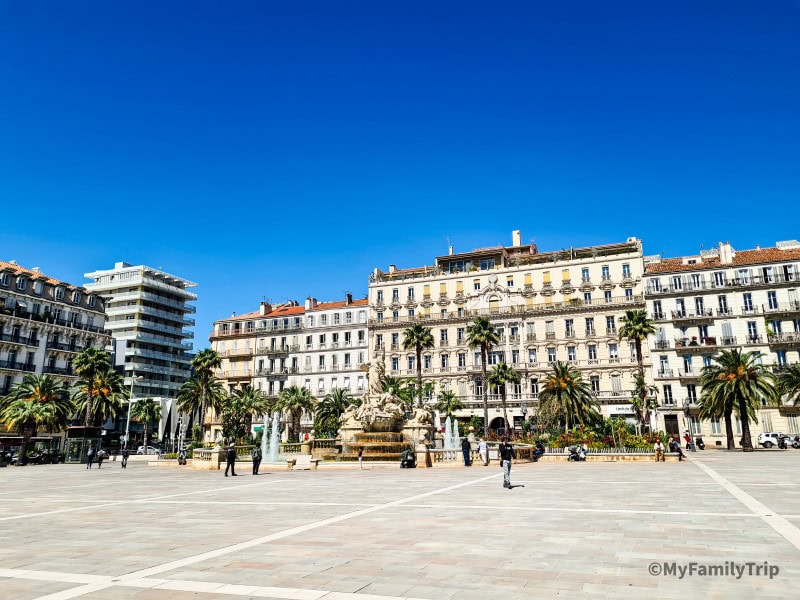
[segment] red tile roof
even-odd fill
[[[680,257],[664,259],[660,262],[648,264],[645,270],[647,274],[724,268],[782,262],[800,259],[800,249],[791,249],[783,250],[776,248],[765,248],[737,251],[730,264],[721,264],[719,257],[705,258],[701,260],[697,257]],[[698,262],[693,264],[682,264],[686,258],[697,258]]]
[[[362,299],[354,300],[348,304],[347,301],[343,301],[323,302],[319,303],[314,307],[309,310],[309,312],[314,311],[325,310],[330,309],[343,308],[349,306],[368,306],[368,301],[367,297]]]
[[[294,315],[303,314],[305,310],[304,306],[281,306],[276,308],[275,308],[270,312],[265,315],[265,318],[286,316],[289,315]]]
[[[12,271],[16,275],[24,274],[25,275],[33,280],[41,280],[47,283],[58,286],[63,286],[70,289],[77,289],[77,287],[73,285],[32,270],[19,265],[4,261],[0,261],[0,270],[7,271]]]

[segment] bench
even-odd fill
[[[320,461],[319,459],[313,459],[311,454],[303,454],[287,460],[287,466],[288,470],[316,470]]]

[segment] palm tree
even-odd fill
[[[514,369],[502,361],[494,367],[488,377],[488,382],[491,386],[500,391],[503,409],[503,413],[507,432],[511,427],[508,419],[506,402],[507,394],[507,389],[506,385],[509,383],[519,383],[521,379],[520,374]]]
[[[293,385],[280,392],[274,407],[277,410],[283,411],[289,414],[289,440],[293,441],[296,440],[300,429],[300,420],[303,410],[312,413],[316,405],[316,401],[309,391],[304,387]]]
[[[94,392],[91,410],[90,424],[95,426],[102,425],[108,418],[117,419],[122,413],[123,402],[128,396],[128,391],[125,387],[123,376],[117,371],[112,369],[97,373],[92,388]],[[85,413],[88,407],[88,395],[89,381],[82,379],[77,382],[73,399],[78,411]]]
[[[488,403],[487,366],[487,358],[489,353],[495,345],[499,344],[500,339],[493,326],[488,319],[481,317],[476,317],[466,330],[468,345],[470,349],[480,348],[481,358],[481,366],[483,390],[484,428],[484,437],[488,437]]]
[[[349,405],[359,405],[360,401],[353,398],[347,390],[342,388],[336,388],[325,395],[323,399],[318,405],[315,412],[314,427],[317,433],[321,437],[334,437],[338,434],[340,418]]]
[[[640,433],[650,423],[650,411],[657,409],[658,405],[655,395],[659,392],[656,387],[648,384],[644,376],[637,374],[634,377],[634,392],[630,402],[634,409],[637,419],[637,433]]]
[[[162,406],[150,398],[136,401],[131,408],[131,417],[143,423],[144,429],[144,438],[143,445],[146,447],[148,443],[148,430],[150,425],[155,421],[160,420],[162,411]]]
[[[781,395],[787,395],[787,401],[792,401],[794,405],[800,404],[800,364],[794,364],[779,371],[776,382],[776,386]]]
[[[404,331],[403,349],[408,350],[414,347],[416,354],[417,388],[418,400],[418,405],[422,407],[423,403],[422,368],[422,350],[434,347],[434,340],[430,328],[420,323],[415,323]]]
[[[565,424],[565,432],[569,431],[571,425],[578,423],[582,425],[600,419],[596,400],[588,383],[583,380],[579,371],[560,361],[553,364],[553,371],[547,376],[539,394],[540,412],[551,419],[563,419]]]
[[[198,379],[194,378],[189,379],[182,385],[177,394],[177,401],[178,407],[182,412],[190,415],[201,414],[201,409],[205,397],[205,401],[215,412],[220,412],[223,404],[227,396],[224,386],[221,381],[214,377],[212,377],[206,381],[202,381]],[[201,439],[202,437],[202,426],[201,428]]]
[[[618,339],[632,341],[635,347],[637,363],[637,373],[642,382],[646,381],[643,361],[642,344],[649,336],[654,335],[656,331],[653,320],[649,319],[645,310],[626,310],[624,315],[621,319],[623,325],[620,329]],[[639,405],[645,418],[649,415],[647,396],[648,388],[644,385],[640,385],[637,389],[639,396]],[[649,422],[649,419],[640,421],[646,426]]]
[[[269,413],[272,408],[272,402],[258,389],[247,387],[234,391],[221,408],[221,414],[223,429],[223,436],[229,440],[242,441],[251,429],[253,414],[263,415]]]
[[[700,379],[702,390],[700,399],[701,413],[707,416],[724,416],[726,421],[726,432],[728,439],[728,449],[733,449],[733,436],[730,415],[734,410],[738,411],[742,426],[742,448],[746,451],[753,451],[749,423],[750,419],[756,420],[756,412],[763,401],[770,404],[778,403],[779,396],[774,384],[774,378],[764,365],[759,364],[760,352],[743,352],[737,349],[721,351],[714,359],[715,364],[704,367]]]
[[[73,367],[75,371],[86,383],[86,397],[85,408],[84,427],[88,427],[91,419],[94,415],[92,404],[93,403],[94,385],[98,373],[104,373],[111,368],[110,359],[110,355],[106,352],[94,347],[90,347],[83,350],[77,354],[73,362]]]
[[[210,348],[199,351],[192,361],[193,378],[197,383],[201,395],[200,402],[200,414],[199,419],[201,427],[205,427],[206,406],[209,399],[209,391],[214,378],[214,370],[221,366],[221,358],[217,352]]]
[[[442,415],[452,418],[457,411],[463,409],[464,405],[458,396],[456,396],[454,392],[450,390],[445,390],[440,392],[438,401],[435,406],[435,409]]]
[[[61,430],[68,425],[75,408],[65,386],[47,375],[35,375],[29,374],[20,382],[14,384],[8,395],[0,399],[0,420],[8,429],[17,429],[22,437],[21,447],[19,451],[17,465],[21,466],[26,465],[28,444],[38,429],[45,428],[51,431]]]

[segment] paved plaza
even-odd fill
[[[742,453],[707,451],[685,463],[546,463],[516,465],[511,476],[516,488],[503,490],[500,467],[412,470],[389,468],[304,472],[273,471],[254,478],[243,463],[236,478],[185,468],[158,468],[132,462],[125,471],[112,461],[91,472],[75,464],[0,469],[0,519],[3,523],[0,565],[0,597],[4,599],[164,600],[260,598],[346,600],[383,600],[405,598],[513,599],[586,596],[616,598],[785,598],[800,586],[800,451]],[[754,570],[753,574],[702,576],[696,570],[712,566],[731,569],[732,565]],[[653,575],[649,571],[669,569],[672,563],[696,572]],[[766,565],[780,570],[773,578],[755,574],[755,567]]]

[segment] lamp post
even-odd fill
[[[521,407],[522,419],[522,432],[524,435],[525,431],[524,427],[527,417],[528,409],[527,404],[523,403]]]
[[[129,428],[131,413],[131,406],[134,401],[133,395],[134,383],[135,381],[143,379],[143,376],[130,376],[130,390],[128,402],[128,407],[126,424],[125,439],[125,449],[128,449],[129,441]]]
[[[690,438],[690,450],[695,453],[696,449],[695,438],[693,430],[692,419],[690,408],[691,401],[687,398],[684,404],[684,413],[687,425]]]

